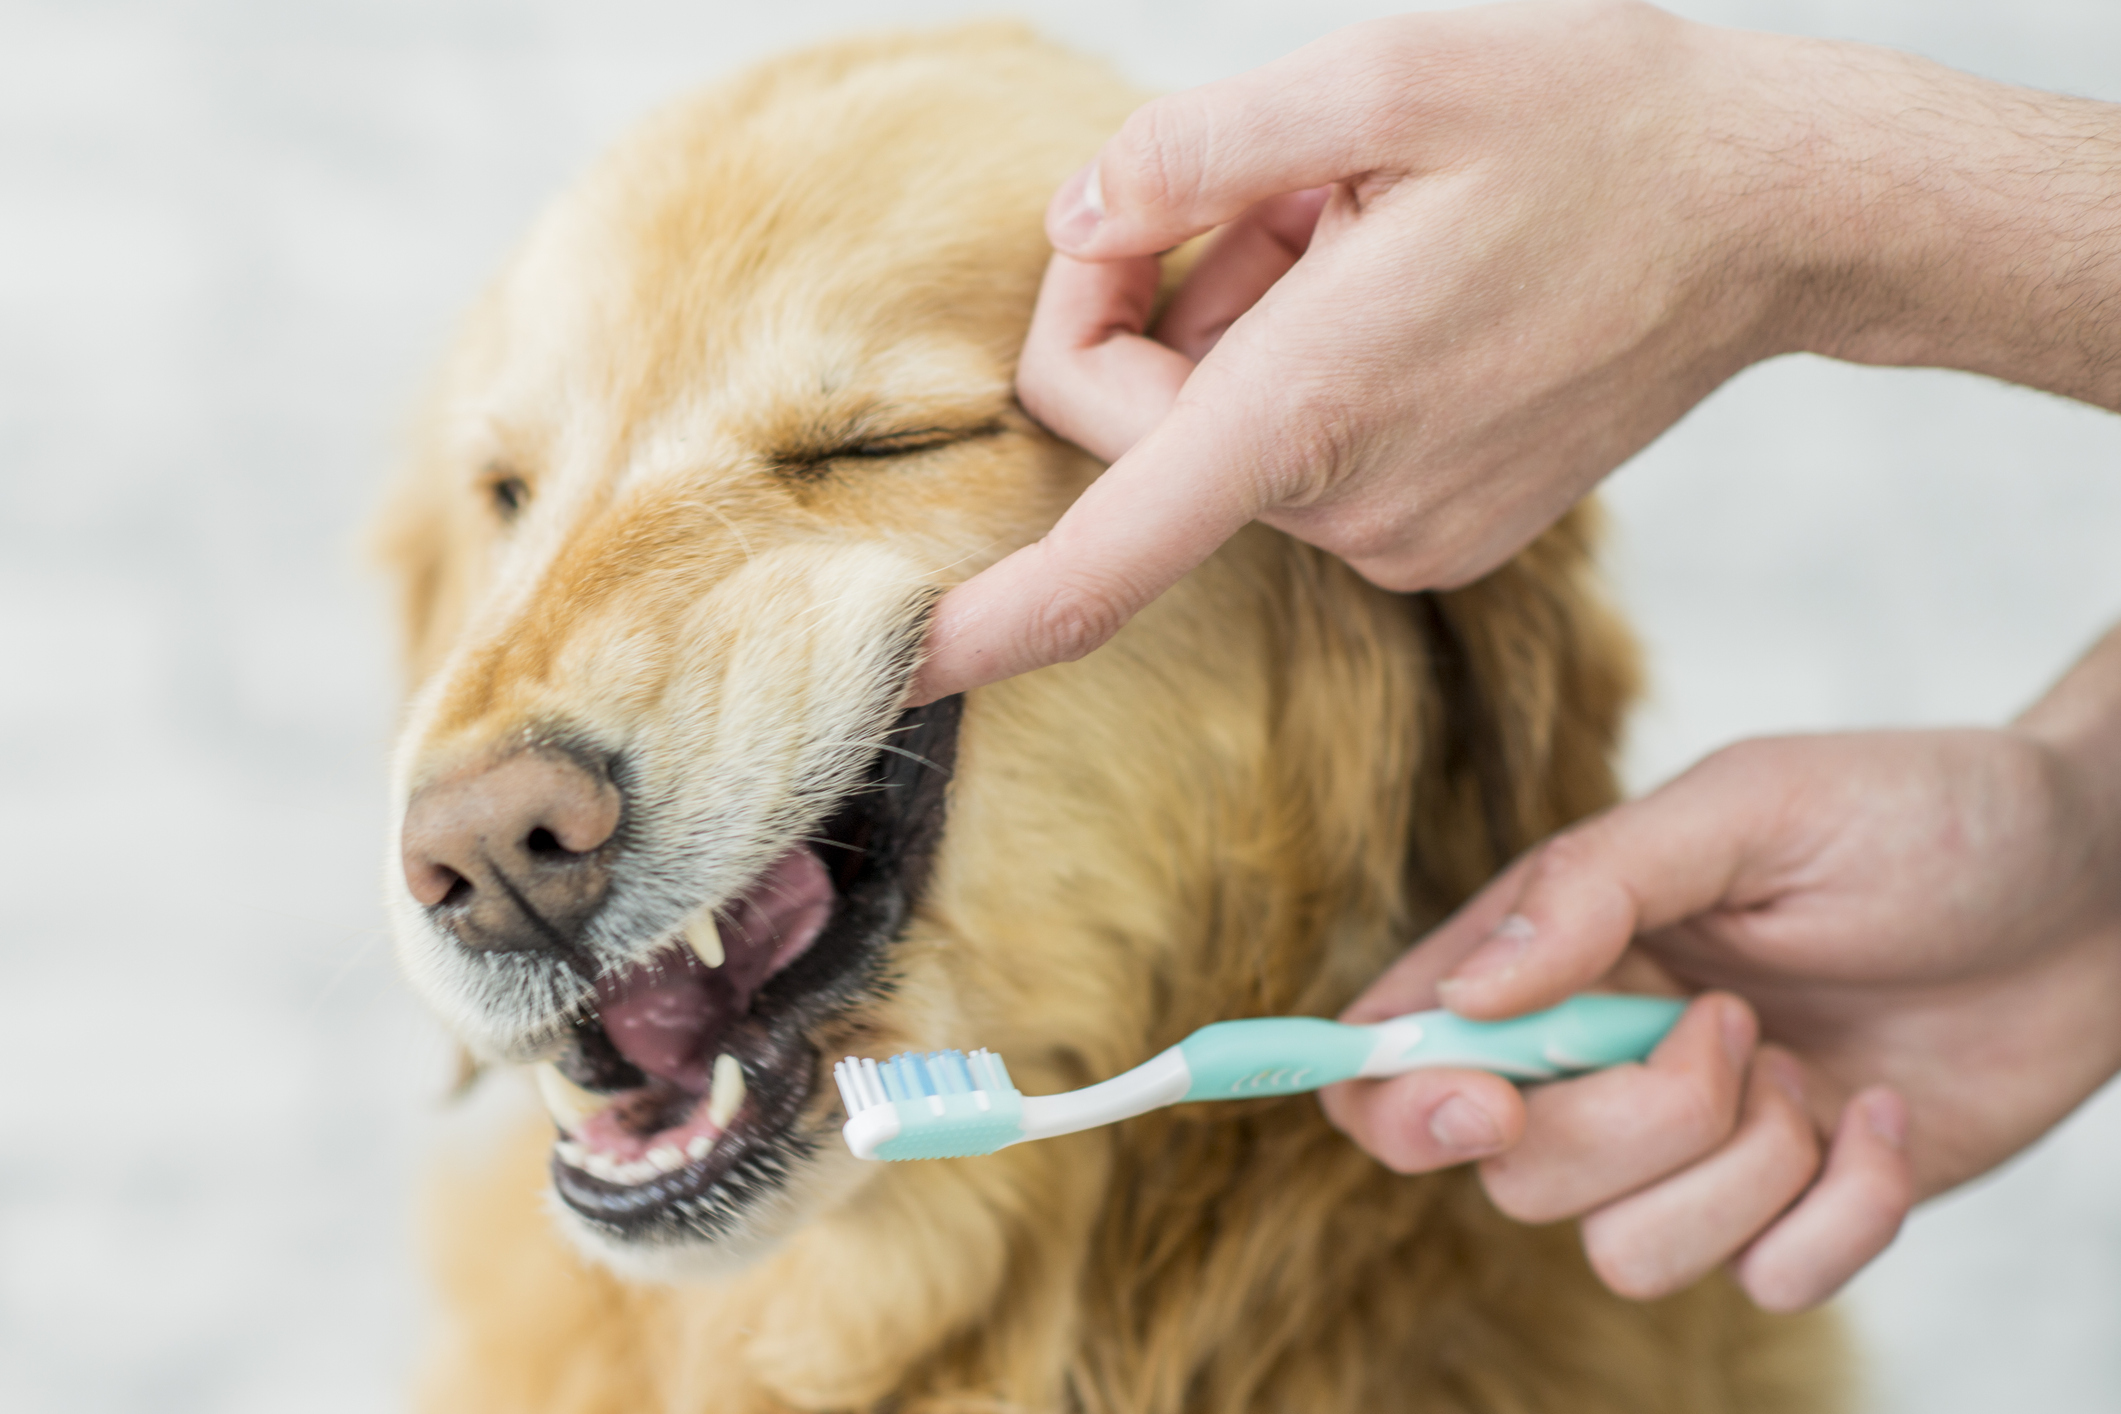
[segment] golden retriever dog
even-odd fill
[[[1011,396],[1014,361],[1048,252],[1040,221],[1047,196],[1140,101],[1107,71],[1004,26],[844,42],[779,60],[651,118],[546,215],[470,318],[385,523],[415,680],[396,757],[390,906],[401,959],[420,990],[485,1064],[529,1069],[553,1117],[441,1184],[434,1217],[446,1322],[424,1398],[447,1414],[755,1414],[792,1410],[1588,1414],[1835,1409],[1840,1351],[1826,1319],[1763,1316],[1720,1278],[1652,1305],[1616,1299],[1591,1276],[1572,1227],[1526,1228],[1496,1214],[1469,1173],[1396,1177],[1331,1128],[1309,1096],[1185,1107],[984,1158],[874,1165],[845,1151],[832,1060],[916,1048],[991,1046],[1029,1094],[1091,1084],[1222,1018],[1335,1011],[1516,849],[1615,797],[1610,761],[1634,674],[1630,640],[1599,601],[1581,512],[1480,584],[1435,596],[1385,593],[1305,544],[1254,526],[1092,656],[911,712],[900,704],[937,593],[1040,534],[1101,467],[1032,424]]]

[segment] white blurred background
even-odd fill
[[[1007,2],[618,0],[594,6],[476,0],[165,1],[0,0],[0,999],[0,1405],[11,1411],[347,1411],[397,1408],[425,1317],[411,1233],[419,1164],[451,1123],[440,1107],[447,1047],[395,979],[379,922],[382,768],[394,678],[381,594],[360,562],[356,536],[446,328],[548,195],[650,104],[769,52],[861,26],[926,23],[1002,9]],[[1618,581],[1653,649],[1657,689],[1634,734],[1632,778],[1649,785],[1720,742],[1765,731],[1888,723],[1997,722],[2027,701],[2121,606],[2121,418],[1969,377],[1783,360],[1740,377],[1612,481]],[[2000,1176],[1928,1208],[1853,1293],[1881,1411],[2121,1410],[2121,1098],[2111,1093]],[[1682,0],[1697,19],[1892,44],[1995,78],[2121,100],[2121,3],[2084,0]],[[1071,0],[1012,8],[1154,87],[1184,87],[1259,63],[1343,23],[1399,7],[1356,0]]]

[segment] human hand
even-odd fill
[[[1762,57],[1784,42],[1705,29],[1636,3],[1513,5],[1391,19],[1346,29],[1258,71],[1147,104],[1054,199],[1047,227],[1057,247],[1019,369],[1021,400],[1046,425],[1115,463],[1039,543],[1018,551],[942,601],[916,697],[924,699],[1087,651],[1249,520],[1259,518],[1341,556],[1376,583],[1398,590],[1457,585],[1491,570],[1733,371],[1786,345],[1776,324],[1774,215],[1754,194],[1756,156],[1731,142],[1733,95],[1774,89]],[[1143,335],[1157,293],[1160,251],[1228,222],[1164,314],[1154,340]],[[1103,219],[1083,193],[1096,177]]]
[[[1338,555],[1387,589],[1456,587],[1495,567],[1721,382],[1753,361],[1800,348],[1862,362],[1968,368],[2121,410],[2121,332],[2106,312],[2121,301],[2121,106],[2007,88],[1883,49],[1706,28],[1628,0],[1577,0],[1408,15],[1350,27],[1256,71],[1147,104],[1053,199],[1046,225],[1056,248],[1019,368],[1019,397],[1036,418],[1113,463],[1046,535],[952,590],[940,603],[909,701],[921,702],[1088,652],[1247,522],[1258,518]],[[1164,249],[1227,223],[1147,338]]]
[[[1482,1156],[1481,1179],[1502,1211],[1531,1222],[1579,1216],[1592,1265],[1616,1291],[1643,1298],[1677,1290],[1731,1257],[1737,1279],[1763,1307],[1794,1310],[1826,1298],[1890,1241],[1910,1204],[1993,1168],[2047,1131],[2121,1067],[2121,759],[2114,750],[2121,690],[2121,636],[2114,637],[2015,730],[1851,734],[1748,742],[1716,754],[1663,788],[1560,834],[1519,860],[1370,988],[1345,1016],[1363,1022],[1436,1004],[1488,1019],[1549,1005],[1606,977],[1632,942],[1689,990],[1711,987],[1647,1063],[1519,1093],[1489,1076],[1443,1071],[1339,1087],[1324,1097],[1332,1119],[1385,1162],[1411,1172]],[[2090,684],[2105,696],[2100,711],[2080,711]]]

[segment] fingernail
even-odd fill
[[[1801,1109],[1806,1105],[1805,1083],[1802,1068],[1791,1056],[1775,1051],[1763,1052],[1761,1062],[1766,1068],[1769,1079],[1781,1089],[1791,1101]]]
[[[1733,1002],[1726,1000],[1720,1004],[1720,1028],[1727,1055],[1733,1068],[1741,1071],[1748,1063],[1755,1037],[1751,1019],[1745,1009]]]
[[[1874,1135],[1896,1150],[1904,1149],[1907,1137],[1907,1114],[1904,1104],[1892,1093],[1880,1092],[1866,1096],[1861,1102],[1863,1119]]]
[[[1502,919],[1484,942],[1444,980],[1438,984],[1439,996],[1446,999],[1462,982],[1485,981],[1505,976],[1521,962],[1535,935],[1534,924],[1522,915],[1512,914]]]
[[[1501,1145],[1501,1129],[1486,1112],[1463,1096],[1451,1095],[1433,1110],[1429,1120],[1429,1129],[1432,1136],[1447,1153],[1462,1158],[1483,1157],[1496,1151]]]
[[[1087,242],[1104,218],[1105,214],[1098,163],[1094,160],[1065,181],[1055,202],[1062,214],[1054,223],[1050,235],[1055,245],[1065,250],[1072,250]]]

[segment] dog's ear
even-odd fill
[[[1586,502],[1495,573],[1463,589],[1415,596],[1411,605],[1426,642],[1437,711],[1435,748],[1424,753],[1417,798],[1455,807],[1416,809],[1412,850],[1451,907],[1516,855],[1547,834],[1611,804],[1618,796],[1616,761],[1625,711],[1638,692],[1639,668],[1635,642],[1607,601],[1591,558],[1601,519],[1596,506]]]

